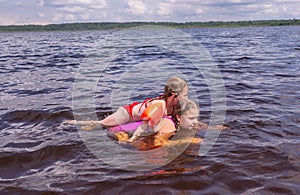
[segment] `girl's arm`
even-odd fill
[[[129,140],[129,142],[132,142],[144,132],[149,128],[149,126],[148,121],[143,121],[143,122],[135,131],[133,135]]]

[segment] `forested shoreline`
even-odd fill
[[[244,21],[232,21],[224,22],[220,21],[202,22],[187,22],[183,23],[171,22],[124,22],[120,23],[116,22],[79,23],[67,23],[59,24],[37,25],[14,25],[0,26],[0,32],[11,32],[32,31],[72,31],[95,30],[100,30],[119,29],[123,29],[137,26],[146,25],[157,25],[170,27],[175,28],[199,28],[204,27],[202,28],[217,27],[239,27],[262,26],[300,26],[300,19],[291,19],[289,20],[266,20]]]

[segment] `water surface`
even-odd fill
[[[198,146],[190,146],[186,151],[169,164],[151,171],[128,171],[115,168],[98,159],[86,146],[75,127],[61,125],[62,121],[73,118],[72,105],[72,87],[79,68],[89,60],[93,62],[100,57],[87,54],[97,53],[97,49],[109,50],[104,43],[106,35],[111,35],[115,31],[53,32],[38,32],[4,33],[0,34],[0,95],[0,191],[5,194],[20,193],[36,193],[49,192],[71,194],[148,194],[152,193],[169,194],[300,194],[299,188],[300,176],[299,170],[300,164],[300,106],[300,27],[251,27],[241,28],[183,29],[199,41],[210,53],[222,74],[226,91],[227,101],[226,119],[227,129],[221,133],[214,147],[204,156],[197,156]],[[124,48],[124,52],[114,58],[109,66],[98,66],[105,71],[100,75],[91,68],[88,72],[99,77],[95,95],[97,116],[101,118],[113,111],[117,105],[112,105],[111,99],[114,85],[129,66],[159,60],[168,60],[166,69],[158,80],[151,74],[137,76],[146,67],[140,66],[141,70],[131,69],[131,74],[136,76],[137,87],[130,95],[120,93],[114,101],[132,101],[161,93],[163,82],[170,74],[183,73],[187,77],[193,93],[199,101],[202,121],[209,123],[211,111],[211,101],[208,88],[201,75],[184,56],[175,55],[171,50],[166,51],[159,47],[148,46],[137,48],[131,48],[125,45],[117,45]]]

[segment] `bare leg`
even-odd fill
[[[110,126],[114,126],[131,122],[130,117],[128,113],[125,108],[121,107],[116,111],[116,112],[108,116],[102,120],[100,121],[84,121],[68,120],[62,123],[64,124],[75,125],[75,124],[82,125],[95,125]]]
[[[116,111],[116,112],[110,115],[103,119],[104,120],[99,121],[100,124],[104,126],[114,126],[131,122],[130,117],[128,113],[125,108],[121,107]]]

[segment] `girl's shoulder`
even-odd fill
[[[172,119],[168,117],[163,117],[160,121],[158,125],[156,126],[156,130],[158,133],[159,134],[170,133],[174,133],[176,132],[176,128],[174,123]]]
[[[164,100],[160,99],[155,99],[153,100],[148,102],[149,105],[153,104],[157,104],[160,103],[164,105],[166,104]]]

